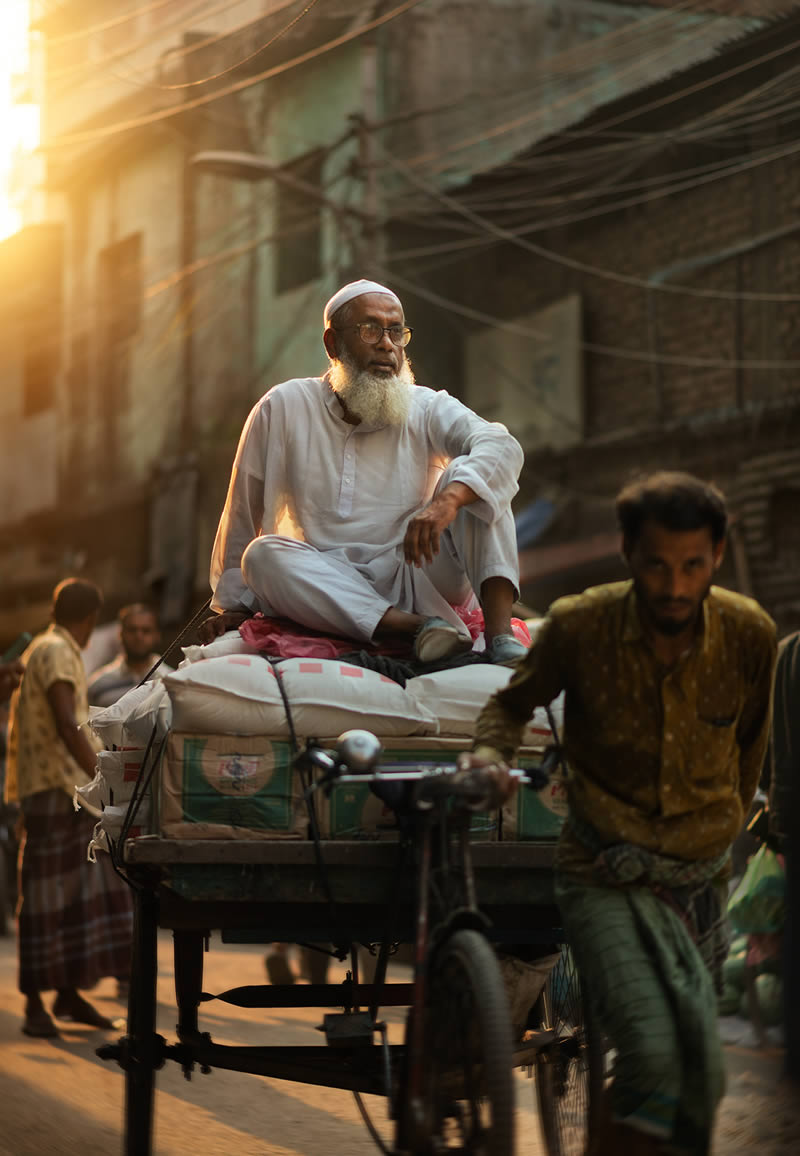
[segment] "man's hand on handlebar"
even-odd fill
[[[198,629],[198,633],[201,643],[205,644],[209,643],[227,631],[238,628],[250,615],[244,612],[226,610],[212,616],[201,623]]]
[[[476,794],[485,795],[485,805],[487,809],[497,808],[514,796],[518,788],[518,780],[511,776],[509,766],[497,753],[486,748],[473,752],[464,752],[458,756],[457,769],[460,775],[468,776],[475,782]]]

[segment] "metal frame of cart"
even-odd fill
[[[203,953],[209,931],[221,931],[223,940],[309,942],[331,940],[330,887],[335,891],[336,942],[377,943],[387,934],[387,897],[394,885],[391,935],[396,942],[414,942],[416,914],[413,880],[405,876],[396,887],[399,843],[172,840],[147,835],[124,843],[123,865],[135,888],[135,926],[127,1036],[97,1051],[103,1058],[118,1060],[126,1075],[125,1156],[151,1156],[155,1072],[167,1061],[177,1062],[187,1074],[220,1068],[365,1093],[399,1096],[397,1086],[387,1087],[387,1072],[400,1070],[403,1045],[366,1046],[350,1034],[334,1046],[233,1046],[216,1044],[201,1028],[200,1009],[208,997],[250,1007],[310,1007],[351,1009],[412,1005],[413,984],[386,982],[379,993],[355,975],[343,984],[244,987],[210,997],[203,993]],[[512,1064],[534,1070],[545,1141],[550,1156],[579,1156],[598,1107],[603,1081],[603,1057],[599,1042],[591,1033],[569,955],[565,955],[566,969],[551,977],[535,1009],[535,1027],[513,1051]],[[552,893],[553,843],[475,843],[470,846],[478,908],[491,924],[490,938],[499,943],[563,941]],[[173,930],[175,987],[178,1015],[175,1042],[168,1042],[156,1033],[157,929]],[[323,857],[329,882],[320,877],[319,856]],[[416,1146],[398,1147],[388,1151],[424,1151]],[[467,1145],[456,1150],[479,1151]]]

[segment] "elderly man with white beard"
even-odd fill
[[[201,636],[207,641],[257,612],[291,620],[314,630],[367,643],[389,636],[407,635],[417,661],[429,662],[472,649],[472,640],[455,608],[483,608],[487,658],[509,666],[526,652],[511,632],[511,610],[518,584],[516,537],[510,508],[523,458],[520,446],[503,425],[485,421],[449,394],[417,385],[404,350],[411,338],[400,300],[389,288],[362,279],[342,287],[325,306],[323,340],[330,364],[325,376],[289,380],[273,387],[253,408],[243,428],[212,556],[213,617],[201,626]],[[279,533],[289,515],[293,536]]]

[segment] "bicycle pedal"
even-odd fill
[[[323,1024],[317,1029],[324,1032],[327,1044],[333,1047],[348,1047],[369,1046],[373,1045],[374,1024],[370,1015],[367,1011],[363,1012],[328,1013],[323,1016]]]

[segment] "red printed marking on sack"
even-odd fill
[[[303,673],[316,673],[320,674],[323,673],[323,667],[321,662],[301,662],[298,667],[298,672]]]
[[[237,656],[227,656],[230,664],[236,664],[250,666],[252,665],[252,661],[249,657]]]
[[[363,669],[350,666],[340,666],[340,674],[344,676],[358,678],[363,678],[364,674]]]

